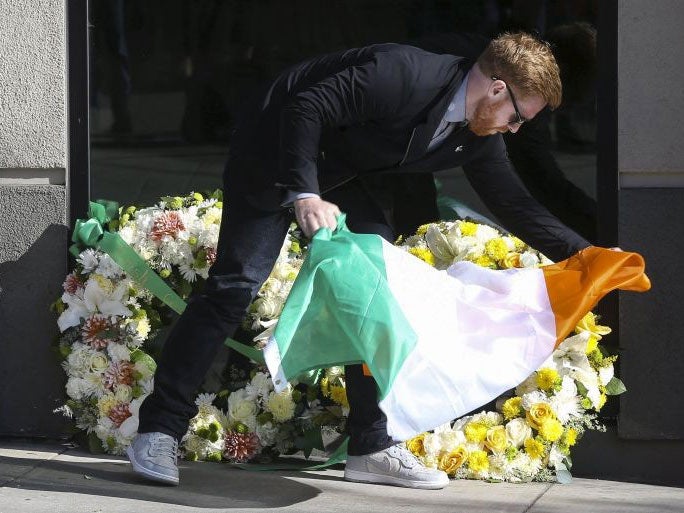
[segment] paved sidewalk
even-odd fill
[[[181,485],[177,487],[158,486],[142,480],[133,474],[127,461],[118,457],[96,457],[79,448],[53,442],[33,442],[0,440],[0,513],[78,513],[257,512],[262,511],[346,513],[351,512],[379,513],[383,512],[516,513],[684,513],[684,488],[676,488],[583,479],[575,479],[568,485],[541,483],[517,484],[453,481],[443,491],[420,491],[385,486],[348,483],[342,480],[343,467],[317,472],[252,472],[234,469],[224,464],[181,462]]]

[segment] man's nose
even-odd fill
[[[507,126],[509,131],[512,133],[516,133],[519,130],[521,125],[520,125],[516,123],[509,123]]]

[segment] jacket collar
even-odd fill
[[[456,58],[453,66],[452,73],[447,86],[443,88],[428,108],[423,121],[415,127],[411,136],[405,156],[402,162],[411,162],[421,157],[427,153],[428,146],[450,103],[473,63],[465,58]]]

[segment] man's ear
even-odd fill
[[[494,98],[501,94],[506,92],[506,85],[504,81],[500,80],[493,80],[490,84],[488,91],[488,95]]]

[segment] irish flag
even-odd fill
[[[287,382],[309,369],[364,362],[378,384],[380,407],[388,417],[388,434],[396,440],[404,440],[456,418],[490,401],[519,383],[536,370],[603,295],[614,289],[646,291],[650,286],[640,254],[590,247],[560,263],[540,268],[490,270],[462,261],[441,272],[377,236],[348,232],[342,223],[334,232],[323,228],[314,236],[308,256],[294,284],[276,328],[263,353],[277,391],[287,387]]]

